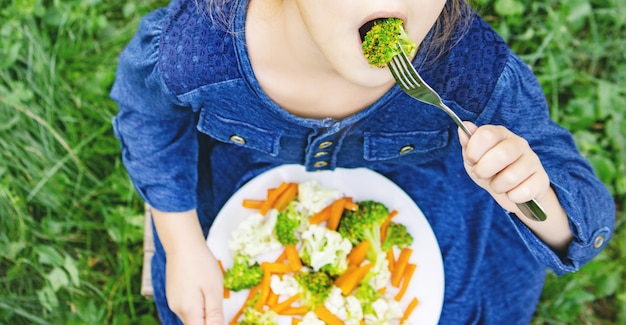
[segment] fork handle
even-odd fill
[[[517,206],[526,217],[532,220],[539,221],[545,221],[547,217],[545,212],[535,199],[522,203],[516,203]],[[457,115],[453,113],[454,114],[449,114],[461,130],[470,138],[472,135],[471,131],[464,125]],[[447,112],[449,111],[452,112],[448,107],[448,110],[444,110]],[[441,104],[445,106],[442,102]]]

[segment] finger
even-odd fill
[[[204,304],[204,325],[220,325],[224,324],[223,306],[222,297],[223,290],[220,287],[220,290],[213,290],[205,295]]]
[[[458,131],[459,136],[459,140],[462,147],[465,147],[469,140],[469,138],[467,134],[459,127],[457,131]],[[477,129],[477,126],[471,122],[467,121],[463,121],[463,123],[468,130],[472,133]]]
[[[513,189],[507,192],[508,198],[513,202],[517,203],[521,203],[536,199],[540,200],[545,194],[550,186],[549,179],[546,173],[542,171],[533,174],[525,180],[519,185]]]
[[[485,152],[478,162],[474,164],[471,172],[480,178],[485,179],[493,177],[502,171],[510,165],[516,163],[522,156],[526,152],[530,152],[528,145],[523,139],[517,137],[513,138],[509,137],[507,139],[499,142]]]
[[[535,157],[528,155],[524,155],[499,172],[490,180],[490,187],[493,192],[499,194],[507,193],[520,185],[538,171],[538,162]]]
[[[475,165],[483,156],[483,155],[493,147],[502,141],[506,140],[512,133],[502,126],[486,125],[476,129],[466,146],[464,153],[466,161],[469,165]]]

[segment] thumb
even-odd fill
[[[459,126],[458,130],[459,140],[462,147],[465,147],[469,141],[469,137]],[[462,122],[468,130],[472,133],[478,128],[476,125],[471,122],[467,121]]]
[[[222,295],[221,296],[222,291],[220,290],[218,295],[211,293],[205,294],[204,300],[205,306],[204,305],[205,325],[221,325],[225,324],[224,321]]]

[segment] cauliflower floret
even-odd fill
[[[325,325],[325,321],[320,320],[314,312],[310,311],[311,312],[306,313],[303,318],[301,322],[298,324],[303,325]]]
[[[373,266],[368,273],[369,281],[368,283],[377,291],[388,285],[391,277],[391,273],[389,270],[389,263],[387,259],[379,259],[378,263]]]
[[[345,325],[359,325],[360,321],[363,317],[363,314],[360,302],[356,297],[352,296],[344,297],[340,288],[334,286],[329,296],[324,303],[325,307],[332,313],[344,322]]]
[[[312,214],[320,211],[336,199],[340,197],[341,193],[334,189],[323,188],[316,180],[309,180],[298,184],[298,200],[302,205],[305,208]]]
[[[261,254],[280,249],[281,245],[273,234],[273,230],[276,222],[277,211],[272,210],[265,217],[257,213],[251,215],[241,222],[233,232],[228,243],[229,248],[234,252],[253,258]]]
[[[276,294],[280,296],[285,296],[290,297],[296,295],[299,291],[299,285],[296,279],[292,275],[286,274],[282,275],[282,278],[278,275],[275,274],[271,276],[270,283],[270,287],[272,291]]]
[[[373,313],[367,314],[366,313],[364,317],[366,325],[384,325],[396,322],[402,317],[403,313],[400,304],[392,298],[387,296],[383,296],[376,300],[372,304]]]
[[[311,225],[307,230],[302,233],[302,245],[300,249],[300,255],[305,263],[310,266],[317,272],[322,269],[332,275],[338,275],[344,272],[348,266],[346,258],[352,248],[352,244],[349,240],[344,238],[338,233],[323,226],[315,225]]]

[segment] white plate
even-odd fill
[[[357,201],[368,200],[375,200],[386,205],[390,211],[395,209],[399,212],[393,221],[405,224],[414,239],[412,246],[413,252],[410,261],[417,265],[413,278],[401,304],[403,309],[413,297],[417,297],[419,301],[418,307],[414,310],[409,320],[413,324],[437,324],[442,309],[444,290],[444,271],[440,250],[435,236],[428,222],[421,211],[410,197],[395,184],[383,176],[371,170],[362,168],[354,169],[346,169],[338,168],[333,171],[307,172],[301,165],[283,165],[261,174],[248,182],[229,199],[219,213],[208,235],[207,243],[217,259],[221,260],[226,268],[231,267],[233,258],[227,244],[231,234],[240,222],[252,213],[251,210],[242,207],[242,200],[247,199],[261,199],[265,197],[267,189],[278,186],[282,181],[298,183],[312,179],[317,181],[324,187],[338,190]],[[230,320],[245,300],[248,290],[230,294],[230,298],[224,300],[224,309],[226,320]],[[290,324],[288,317],[279,324]]]

